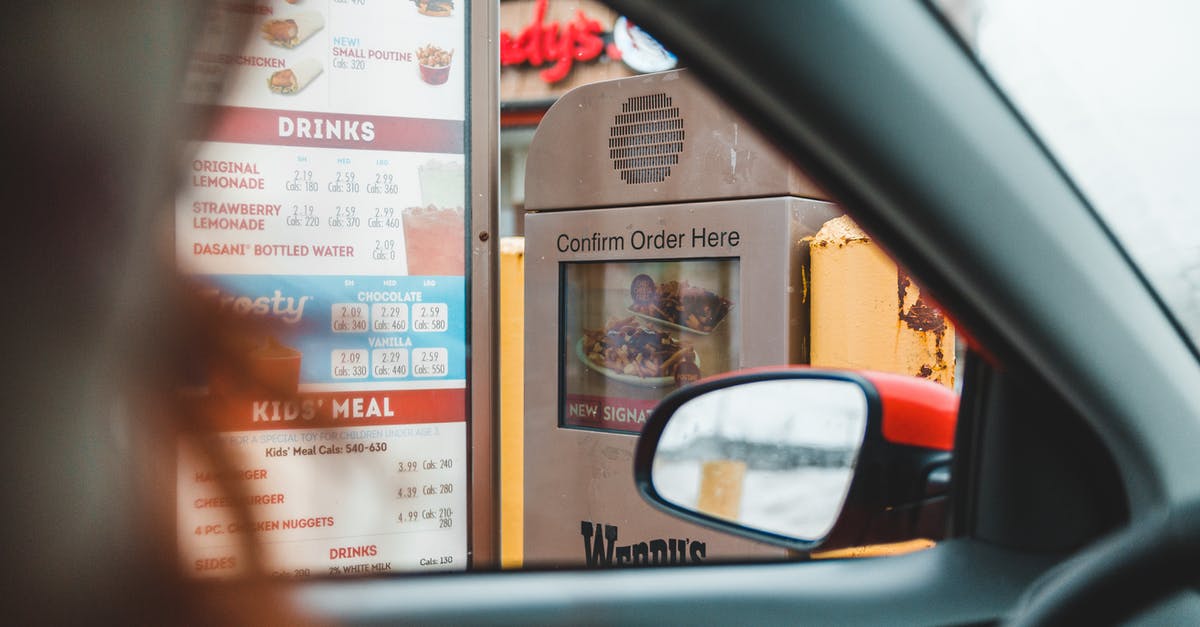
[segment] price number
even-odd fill
[[[385,240],[375,240],[375,244],[372,256],[373,259],[379,261],[393,261],[397,258],[396,245],[395,240],[389,239]]]
[[[371,306],[372,331],[384,333],[405,332],[409,330],[409,312],[407,304],[386,304],[376,303]]]
[[[367,221],[368,227],[375,228],[384,228],[397,229],[401,227],[401,219],[396,214],[394,207],[375,207],[373,214]]]
[[[368,305],[361,303],[337,303],[332,305],[331,322],[332,331],[336,333],[362,333],[369,331],[369,324]]]
[[[395,177],[391,174],[383,173],[377,173],[373,182],[366,185],[366,192],[374,194],[398,194],[398,185],[395,181]]]
[[[448,328],[448,306],[444,303],[417,303],[412,306],[412,331],[417,332],[445,332]]]
[[[355,349],[334,349],[332,353],[332,377],[336,379],[360,379],[365,378],[369,375],[368,362],[368,351]]]
[[[292,191],[315,192],[319,190],[319,184],[315,179],[312,171],[307,169],[294,169],[290,180],[286,181],[285,188],[288,191]]]
[[[448,352],[446,348],[415,348],[412,352],[411,374],[415,377],[437,377],[446,376],[448,372]]]
[[[314,206],[310,204],[293,204],[291,213],[286,217],[286,223],[288,226],[301,227],[318,227],[320,223]]]
[[[409,373],[409,351],[404,349],[387,348],[389,349],[373,349],[372,354],[372,375],[377,378],[400,378],[407,377]]]
[[[361,185],[353,171],[336,171],[334,180],[329,183],[328,187],[328,191],[332,192],[357,193],[361,190]]]
[[[335,213],[328,218],[327,222],[329,227],[342,227],[351,228],[361,226],[361,219],[358,214],[356,206],[342,206],[340,205],[335,208]]]

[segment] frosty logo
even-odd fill
[[[306,304],[314,297],[308,296],[285,296],[281,290],[274,290],[273,295],[253,297],[249,296],[223,293],[218,289],[205,290],[204,295],[216,299],[222,311],[229,311],[238,315],[273,316],[288,324],[295,324],[302,319]]]
[[[587,567],[603,567],[633,565],[672,565],[702,562],[706,556],[706,542],[684,538],[657,539],[623,546],[616,546],[619,532],[618,527],[613,525],[595,524],[588,521],[581,521],[581,529]]]

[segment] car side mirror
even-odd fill
[[[786,368],[727,375],[686,387],[666,397],[652,413],[640,438],[635,457],[635,481],[642,496],[656,507],[699,524],[803,552],[923,538],[937,540],[945,536],[945,505],[958,404],[958,395],[935,383],[900,375]]]

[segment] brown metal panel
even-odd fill
[[[807,305],[803,266],[806,259],[806,241],[825,221],[840,214],[833,204],[785,197],[534,214],[527,217],[526,288],[527,293],[525,459],[525,564],[530,565],[586,565],[589,523],[593,541],[598,525],[618,528],[617,547],[664,541],[675,547],[683,539],[690,552],[696,542],[703,542],[706,561],[784,558],[785,551],[702,528],[655,511],[636,494],[632,477],[632,458],[637,435],[559,427],[560,370],[562,366],[560,306],[560,266],[562,262],[738,258],[740,327],[730,342],[740,342],[740,358],[735,368],[791,363],[806,355]],[[559,245],[560,236],[590,237],[592,233],[626,237],[636,230],[684,234],[684,243],[671,250],[646,249],[572,253]],[[737,245],[696,246],[695,229],[739,233]]]
[[[470,495],[469,567],[474,570],[497,568],[499,549],[497,446],[498,362],[495,347],[497,320],[497,234],[495,228],[498,221],[498,112],[497,101],[499,68],[498,49],[493,38],[498,31],[496,2],[470,2],[470,22],[468,36],[471,46],[469,93],[470,113],[470,230],[467,235],[470,252],[470,289],[471,314],[469,378],[470,404],[469,425]]]
[[[825,199],[826,195],[740,117],[712,97],[685,69],[586,85],[565,94],[544,116],[529,150],[526,179],[526,208],[531,211],[626,206],[734,198],[785,196]]]

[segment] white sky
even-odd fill
[[[1200,194],[1194,183],[1200,176],[1200,2],[1193,0],[981,0],[977,47],[986,64],[1144,269],[1194,338],[1200,339]]]

